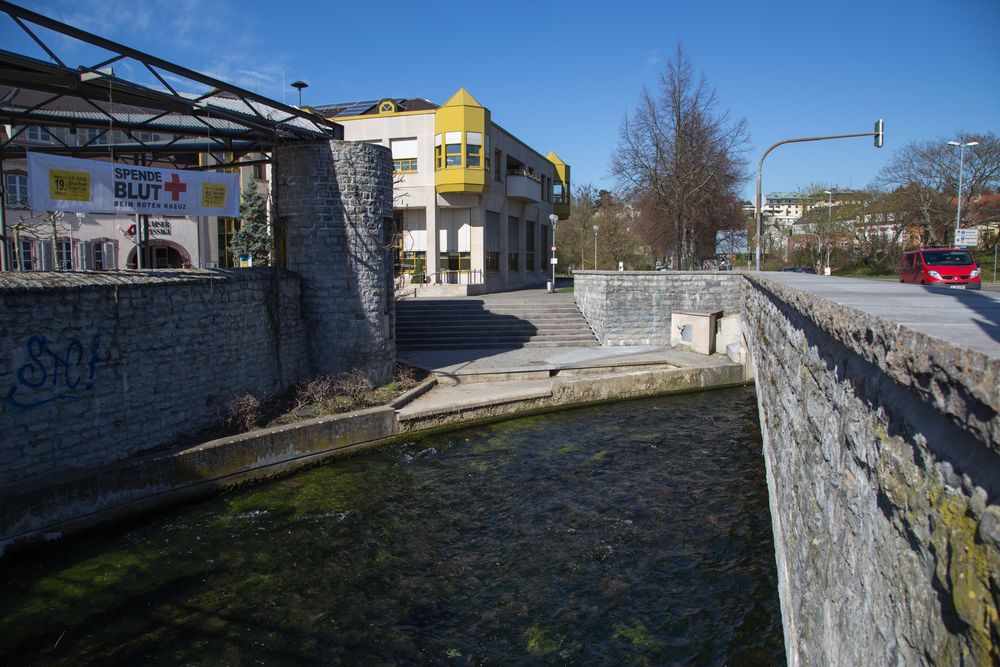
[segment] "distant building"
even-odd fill
[[[549,216],[554,213],[562,220],[569,216],[570,167],[554,153],[541,154],[492,121],[490,111],[462,88],[441,107],[425,99],[392,98],[312,107],[313,111],[342,125],[346,140],[379,143],[391,149],[395,175],[396,273],[402,283],[445,294],[472,294],[502,290],[519,286],[543,284],[550,273],[549,258],[553,235]]]

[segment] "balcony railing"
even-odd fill
[[[506,193],[509,198],[527,202],[541,202],[541,181],[532,174],[528,174],[519,170],[508,170],[506,189]]]

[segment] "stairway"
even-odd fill
[[[530,292],[516,292],[476,297],[450,298],[421,298],[398,301],[396,306],[397,351],[427,350],[540,347],[599,347],[599,343],[574,302],[573,295],[568,293],[550,294],[535,290]]]

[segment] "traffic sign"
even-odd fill
[[[956,241],[956,245],[963,246],[978,246],[978,240],[979,232],[978,228],[970,228],[966,229],[961,229],[957,230]]]

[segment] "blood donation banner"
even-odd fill
[[[32,209],[108,213],[119,212],[184,216],[239,216],[240,194],[238,174],[177,170],[73,158],[28,152],[29,199]]]

